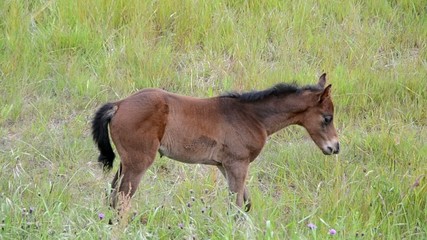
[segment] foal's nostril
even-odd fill
[[[334,151],[333,152],[334,154],[338,154],[340,150],[340,145],[338,141],[336,144],[336,147]]]
[[[329,145],[327,148],[329,153],[333,153],[334,151]]]

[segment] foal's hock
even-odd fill
[[[246,203],[246,210],[250,210],[250,199],[245,183],[247,177],[249,164],[257,157],[264,145],[268,136],[290,125],[295,124],[304,127],[318,147],[327,155],[339,153],[339,144],[337,134],[333,123],[334,107],[331,97],[331,85],[325,86],[327,74],[322,74],[317,84],[300,87],[294,84],[278,84],[266,90],[241,93],[231,93],[211,98],[197,98],[179,95],[159,89],[144,89],[120,101],[105,104],[97,111],[92,122],[92,136],[100,152],[99,160],[107,171],[112,168],[115,156],[109,138],[109,128],[111,138],[121,159],[120,166],[112,182],[111,205],[116,207],[119,194],[131,197],[135,192],[145,171],[153,162],[157,153],[185,163],[214,165],[220,170],[228,182],[229,190],[237,195],[236,203],[240,208]]]

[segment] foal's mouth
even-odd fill
[[[325,145],[322,149],[322,152],[326,155],[338,154],[340,150],[340,146],[339,142],[334,143],[336,144],[329,144]]]

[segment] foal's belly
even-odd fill
[[[213,139],[203,135],[197,137],[191,138],[187,137],[177,138],[173,139],[167,136],[163,137],[159,150],[160,156],[166,156],[170,158],[181,162],[195,164],[201,164],[216,165],[221,164],[216,157],[218,152],[218,145],[217,141]]]

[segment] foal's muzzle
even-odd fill
[[[324,146],[322,150],[325,155],[327,155],[338,154],[340,150],[340,146],[339,142],[335,142],[333,143],[329,143]]]

